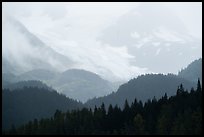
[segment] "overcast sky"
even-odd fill
[[[109,43],[104,43],[96,38],[100,37],[103,33],[103,30],[111,26],[114,26],[121,17],[133,11],[137,14],[137,8],[145,7],[147,5],[157,7],[161,6],[170,10],[183,24],[189,34],[201,41],[202,39],[202,2],[192,3],[167,3],[169,2],[161,3],[127,3],[98,3],[56,3],[14,3],[8,2],[10,3],[3,3],[3,14],[8,14],[13,16],[23,24],[26,26],[29,31],[37,36],[49,46],[58,52],[68,57],[75,62],[77,67],[95,72],[110,80],[126,80],[134,76],[144,73],[154,72],[157,73],[146,66],[141,67],[130,63],[130,60],[134,60],[136,56],[129,52],[129,45],[119,46],[113,46]],[[202,56],[200,51],[199,56],[196,56],[192,59]],[[135,32],[134,37],[139,36]],[[158,48],[157,55],[160,51]],[[172,73],[176,73],[174,70]]]

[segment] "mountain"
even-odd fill
[[[142,75],[137,77],[137,78],[132,79],[126,83],[120,86],[117,92],[109,94],[109,95],[102,97],[96,98],[89,100],[85,103],[86,105],[92,107],[93,109],[95,105],[98,106],[102,104],[103,101],[107,107],[109,104],[116,105],[116,104],[122,108],[123,108],[123,103],[127,98],[128,102],[132,102],[136,97],[138,101],[139,100],[140,100],[144,102],[151,98],[156,97],[157,99],[164,95],[166,92],[169,97],[176,94],[177,87],[181,84],[187,89],[191,89],[192,87],[196,87],[196,83],[191,82],[183,78],[181,78],[175,75],[170,74],[166,75],[160,74],[145,74],[147,75]]]
[[[6,85],[2,86],[2,89],[9,89],[11,91],[18,89],[22,89],[26,87],[29,88],[29,87],[33,87],[44,88],[48,90],[52,91],[54,90],[50,87],[49,87],[44,83],[40,81],[34,80],[30,80],[26,81],[21,81],[14,83],[9,83]]]
[[[16,84],[22,84],[21,80],[22,81],[27,81],[34,80],[41,81],[51,87],[55,89],[59,92],[64,94],[68,97],[84,102],[88,101],[87,100],[92,98],[106,95],[116,90],[119,86],[119,82],[112,83],[103,79],[98,75],[89,71],[78,69],[70,69],[61,73],[49,70],[41,69],[36,69],[29,71],[16,76],[12,74],[8,73],[3,73],[4,78],[3,87],[7,87],[11,86],[11,83],[21,82]],[[16,85],[12,85],[14,88],[15,86]]]
[[[84,102],[91,98],[96,97],[103,96],[108,94],[112,92],[114,88],[113,87],[110,82],[103,79],[98,75],[94,73],[85,70],[75,69],[70,69],[64,72],[59,75],[48,84],[55,88],[60,92],[71,98],[79,100],[83,102]]]
[[[21,80],[38,80],[45,81],[53,79],[58,75],[58,72],[50,71],[51,70],[39,69],[33,69],[33,70],[26,72],[18,76],[18,79]]]
[[[15,126],[19,126],[29,121],[30,120],[42,118],[47,118],[52,116],[56,110],[57,109],[65,112],[68,110],[78,109],[82,108],[83,104],[72,99],[68,98],[63,95],[56,92],[57,91],[49,92],[51,91],[45,88],[31,87],[25,87],[20,89],[15,89],[11,91],[7,89],[2,89],[2,123],[3,129],[7,129],[12,127],[11,126],[13,123]]]
[[[4,83],[12,83],[17,82],[17,76],[12,73],[8,73],[10,72],[6,73],[2,73],[2,83],[4,86]]]
[[[128,53],[136,58],[131,60],[131,64],[139,67],[143,67],[147,68],[153,72],[162,73],[166,74],[170,72],[176,74],[179,69],[187,65],[189,61],[193,60],[202,56],[202,40],[192,36],[180,18],[174,13],[162,4],[159,3],[154,6],[147,3],[145,3],[132,10],[126,13],[120,17],[113,23],[108,27],[101,32],[101,34],[97,39],[103,43],[106,44],[117,47],[127,47]],[[171,59],[173,61],[167,61]]]
[[[2,45],[2,65],[3,65],[2,69],[4,73],[8,73],[9,72],[18,75],[25,72],[29,71],[33,69],[39,69],[54,70],[63,71],[63,70],[68,68],[73,65],[73,62],[68,58],[60,54],[49,47],[43,42],[34,34],[29,31],[24,25],[14,18],[13,17],[4,15],[2,19],[2,40],[3,38]]]
[[[202,58],[199,59],[195,60],[191,63],[185,68],[181,70],[178,74],[178,76],[179,76],[186,79],[190,81],[196,82],[198,79],[199,78],[201,82],[202,85]]]
[[[58,74],[58,72],[50,71],[51,70],[39,69],[35,69],[21,74],[19,75],[15,75],[12,73],[2,73],[2,88],[16,89],[16,87],[20,87],[21,89],[24,85],[27,86],[33,86],[49,88],[45,84],[43,83],[47,83],[52,79]],[[39,81],[43,81],[41,82]]]
[[[18,81],[18,80],[17,76],[12,73],[8,72],[4,73],[2,71],[2,89],[6,87],[8,87],[13,83],[19,82]]]

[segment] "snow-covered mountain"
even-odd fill
[[[132,65],[133,64],[140,67],[146,67],[153,72],[167,73],[169,72],[176,73],[181,68],[185,66],[190,62],[202,56],[202,41],[190,34],[184,23],[179,17],[163,6],[153,6],[146,4],[147,5],[136,8],[120,17],[114,24],[104,30],[101,36],[97,38],[104,43],[119,47],[121,46],[125,46],[128,48],[128,52],[136,58],[131,61]]]

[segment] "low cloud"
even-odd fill
[[[98,38],[103,34],[103,30],[108,28],[108,27],[117,25],[118,19],[129,12],[133,12],[140,17],[147,14],[142,14],[137,11],[137,7],[145,4],[141,3],[69,3],[3,3],[3,15],[11,15],[20,21],[28,30],[39,38],[48,46],[73,61],[73,65],[61,64],[57,62],[46,60],[55,66],[58,66],[63,71],[70,68],[82,68],[94,72],[111,81],[123,80],[127,80],[140,74],[152,72],[147,66],[140,67],[130,62],[136,62],[142,59],[129,52],[132,45],[122,44],[121,39],[116,39],[120,46],[113,45],[112,43],[104,42]],[[8,37],[3,36],[3,55],[9,58],[13,57],[16,61],[22,63],[21,65],[32,70],[32,66],[29,66],[25,60],[26,56],[32,56],[36,58],[36,54],[33,53],[33,49],[28,49],[28,44],[26,39],[14,32]],[[151,37],[144,37],[136,30],[131,30],[127,37],[132,37],[135,39],[139,39],[134,45],[138,49],[142,48],[143,45],[151,40]],[[169,35],[163,35],[163,32],[158,33],[159,37],[165,36],[165,39],[179,41],[174,37]],[[5,33],[8,29],[11,33],[13,28],[2,26]],[[155,48],[161,45],[154,44]],[[183,6],[180,5],[176,8],[178,9]],[[174,9],[173,4],[169,8]],[[40,59],[42,55],[37,53]],[[7,46],[8,45],[15,45],[15,47]],[[144,13],[149,11],[146,8]],[[148,26],[149,27],[155,26],[153,24]],[[156,13],[160,13],[159,9]],[[171,45],[165,45],[167,46],[171,47]],[[147,54],[145,52],[140,54]],[[151,3],[147,5],[151,6]],[[143,7],[139,8],[143,10]],[[179,15],[181,16],[181,10]],[[181,19],[185,20],[185,17]]]

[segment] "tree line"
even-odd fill
[[[89,134],[89,135],[93,134],[114,135],[149,135],[147,134],[155,135],[159,134],[164,135],[198,135],[202,134],[202,90],[201,85],[198,79],[197,89],[185,90],[182,84],[178,87],[177,92],[175,96],[168,97],[166,93],[159,99],[154,98],[144,103],[135,99],[130,105],[127,100],[124,103],[124,108],[122,109],[116,105],[115,106],[109,105],[108,110],[104,108],[105,106],[103,102],[100,107],[96,107],[96,105],[94,109],[89,108],[85,108],[76,110],[68,111],[64,113],[60,110],[56,110],[53,117],[49,118],[44,118],[39,120],[35,119],[19,127],[12,126],[12,128],[8,131],[4,131],[3,134],[47,134],[78,135],[82,134],[84,135]]]

